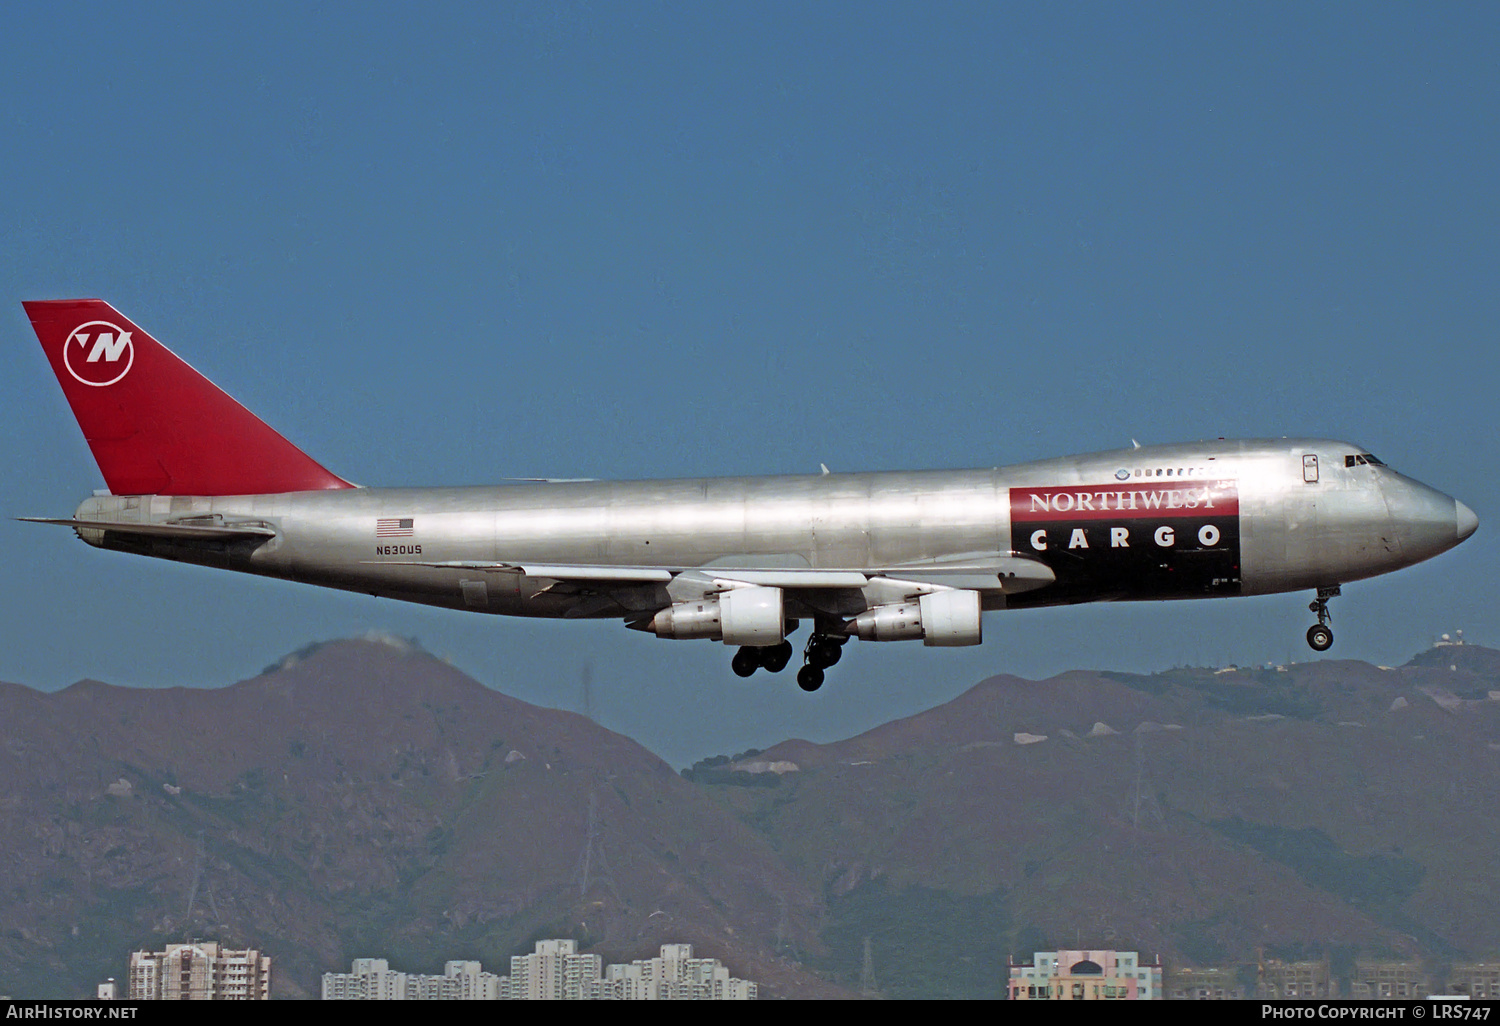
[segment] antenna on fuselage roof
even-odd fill
[[[1132,438],[1131,440],[1133,449],[1140,449],[1141,445],[1136,439]]]

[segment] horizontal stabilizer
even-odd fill
[[[66,518],[49,518],[21,517],[19,521],[67,526],[82,530],[100,530],[114,533],[152,537],[206,540],[220,540],[275,537],[275,529],[263,524],[130,523]]]

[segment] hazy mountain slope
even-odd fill
[[[639,746],[576,715],[535,708],[485,688],[432,657],[383,643],[328,644],[276,672],[218,690],[135,690],[84,681],[52,696],[9,685],[1,690],[0,845],[6,864],[0,900],[0,991],[33,996],[87,993],[98,975],[120,975],[129,948],[198,936],[259,944],[277,957],[278,992],[315,992],[317,976],[360,955],[385,954],[412,970],[436,971],[446,958],[475,957],[503,972],[509,956],[536,935],[575,935],[608,958],[644,957],[666,940],[693,941],[776,992],[825,993],[826,988],[774,954],[778,932],[785,947],[812,944],[821,901],[785,870],[766,843]]]
[[[496,971],[537,936],[575,936],[610,960],[643,957],[668,940],[689,940],[777,995],[841,996],[860,988],[868,949],[877,989],[890,996],[998,996],[1006,958],[1056,945],[1109,945],[1161,954],[1171,964],[1248,963],[1261,948],[1274,955],[1389,953],[1437,958],[1500,955],[1500,838],[1491,812],[1500,752],[1500,653],[1471,646],[1435,648],[1396,670],[1337,660],[1265,670],[1178,670],[1152,675],[1076,672],[1039,682],[991,677],[949,703],[831,745],[794,740],[687,781],[637,744],[573,714],[533,707],[494,692],[409,645],[363,641],[312,646],[262,676],[222,689],[135,690],[84,681],[52,696],[0,684],[0,992],[31,996],[87,994],[98,976],[121,973],[130,947],[198,937],[259,944],[277,959],[278,994],[314,993],[318,975],[360,955],[387,955],[403,968],[435,972],[446,958],[478,957]]]
[[[1178,671],[1150,676],[1072,673],[1039,683],[997,676],[949,703],[836,744],[783,743],[740,764],[754,771],[775,762],[796,764],[776,788],[714,788],[749,822],[764,830],[809,885],[826,888],[832,920],[866,912],[869,894],[938,893],[964,896],[993,910],[980,931],[997,937],[996,958],[1047,944],[1115,944],[1190,962],[1253,962],[1258,947],[1289,951],[1351,947],[1439,957],[1500,952],[1500,872],[1491,856],[1500,840],[1490,809],[1500,761],[1500,703],[1487,698],[1500,682],[1485,675],[1496,662],[1468,646],[1391,671],[1351,662],[1320,662],[1278,671]],[[915,914],[909,930],[890,935],[884,961],[895,965],[941,924]],[[846,950],[834,959],[848,981],[859,968]]]

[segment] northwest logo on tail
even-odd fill
[[[64,363],[72,377],[83,384],[97,387],[111,385],[121,380],[129,371],[133,363],[134,351],[131,333],[107,321],[93,321],[81,325],[70,332],[64,346]]]

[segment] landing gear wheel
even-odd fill
[[[746,646],[740,648],[732,658],[731,667],[736,674],[741,677],[750,677],[762,664],[760,653],[753,647]]]
[[[800,688],[807,692],[815,692],[821,687],[824,681],[824,673],[822,669],[811,664],[803,666],[797,673],[797,682]]]
[[[1327,651],[1333,643],[1333,634],[1328,625],[1331,619],[1327,601],[1341,594],[1339,585],[1318,588],[1317,597],[1309,606],[1309,610],[1318,616],[1318,624],[1308,630],[1306,637],[1309,645],[1313,650],[1320,652]]]
[[[1319,652],[1327,651],[1333,645],[1333,633],[1327,626],[1320,624],[1309,628],[1307,635],[1307,642],[1312,649]]]
[[[814,635],[809,641],[806,649],[805,658],[808,665],[825,669],[837,664],[842,654],[841,643],[829,635]]]
[[[760,650],[760,665],[773,674],[779,672],[786,667],[794,652],[791,642],[783,640],[779,645],[766,647]]]

